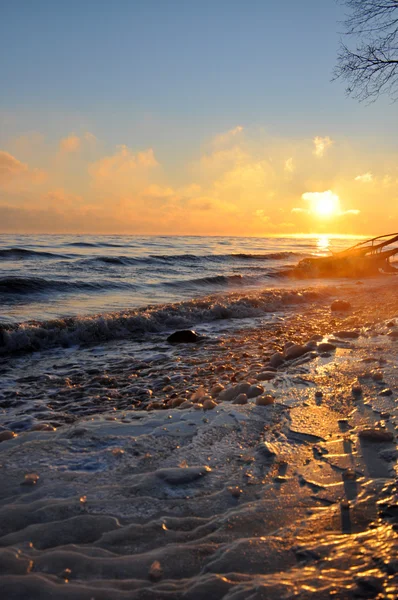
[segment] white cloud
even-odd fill
[[[79,151],[81,144],[81,139],[73,133],[68,136],[60,140],[59,145],[59,150],[63,153],[73,153]]]
[[[333,140],[329,137],[328,136],[324,137],[317,136],[313,139],[314,147],[314,155],[320,158],[323,157],[326,150],[333,144]]]
[[[363,183],[368,183],[373,181],[373,176],[371,172],[368,172],[363,174],[355,177],[355,181],[357,181]]]
[[[284,168],[285,172],[292,173],[294,172],[296,167],[295,166],[294,161],[292,157],[289,157],[285,162]]]

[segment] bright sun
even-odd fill
[[[320,218],[329,218],[336,216],[340,213],[340,202],[339,197],[330,190],[322,192],[307,192],[301,197],[309,202],[309,212]]]

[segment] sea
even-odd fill
[[[252,311],[236,310],[236,294],[249,302],[255,291],[266,289],[285,289],[303,287],[303,281],[295,282],[289,275],[298,261],[307,256],[322,255],[345,248],[357,242],[353,239],[323,235],[291,237],[209,237],[58,235],[0,235],[0,334],[0,352],[35,349],[69,343],[66,330],[70,330],[70,344],[87,339],[87,326],[92,330],[96,322],[100,329],[105,317],[107,325],[102,337],[109,339],[122,337],[121,316],[128,336],[150,331],[166,331],[176,325],[190,327],[218,319],[213,298],[217,297],[223,313],[220,317],[237,319],[252,317]],[[192,315],[192,301],[197,303],[198,310]],[[236,292],[233,301],[229,302],[230,294]],[[270,308],[264,305],[265,313]]]

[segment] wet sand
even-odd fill
[[[129,346],[115,343],[114,362],[104,371],[101,366],[101,348],[71,351],[68,366],[64,357],[50,374],[45,354],[37,358],[43,369],[40,379],[29,372],[18,383],[18,393],[10,386],[2,397],[2,410],[11,416],[0,433],[0,585],[4,598],[48,599],[201,599],[364,598],[395,599],[398,594],[397,468],[398,368],[398,286],[393,277],[382,281],[342,285],[251,328],[244,328],[230,336],[228,329],[208,332],[208,339],[197,345],[177,345],[166,352],[160,341],[157,353],[142,346],[141,361],[132,360]],[[352,307],[345,311],[330,310],[334,299],[349,301]],[[279,367],[269,367],[275,352],[285,355]],[[27,394],[37,399],[34,412],[27,411]],[[1,374],[7,384],[13,377],[11,365]]]

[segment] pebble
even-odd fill
[[[321,390],[317,390],[315,393],[315,398],[322,398],[323,396],[323,392]]]
[[[186,400],[185,398],[177,398],[173,400],[172,400],[171,404],[172,408],[176,408],[183,404]]]
[[[352,394],[355,396],[361,396],[363,392],[362,387],[359,385],[353,385],[352,388]]]
[[[274,457],[277,455],[277,451],[276,446],[269,442],[264,442],[260,444],[259,444],[256,449],[258,453],[259,453],[265,457],[269,458]]]
[[[352,306],[349,301],[341,300],[336,300],[332,302],[331,306],[331,310],[334,311],[346,311],[351,310]]]
[[[192,401],[186,400],[181,404],[179,405],[179,409],[183,409],[184,410],[190,408],[191,408],[195,405],[191,402]]]
[[[22,483],[22,485],[32,486],[36,485],[39,479],[39,475],[35,473],[25,474],[24,480]]]
[[[210,393],[210,394],[213,398],[217,396],[225,389],[223,385],[219,383],[217,383],[211,388]]]
[[[13,431],[7,430],[0,432],[0,442],[6,441],[14,438],[17,434],[16,435]]]
[[[161,565],[158,561],[154,561],[151,566],[148,573],[148,576],[150,580],[155,582],[159,581],[162,577],[163,575],[163,571]]]
[[[330,342],[320,342],[317,347],[317,351],[322,353],[325,352],[330,352],[336,350],[336,346]]]
[[[355,480],[356,478],[356,474],[355,470],[349,468],[345,470],[343,474],[343,480]]]
[[[391,396],[393,393],[391,389],[390,388],[386,388],[379,392],[379,396]]]
[[[284,357],[282,353],[278,352],[276,352],[271,356],[269,361],[269,365],[274,368],[278,368],[280,366],[284,363]]]
[[[267,371],[265,371],[260,373],[256,375],[257,380],[262,381],[268,381],[274,379],[276,376],[275,372]]]
[[[275,399],[273,396],[269,395],[263,395],[265,396],[260,396],[256,397],[256,399],[255,404],[258,406],[267,406],[272,404],[275,403]]]
[[[261,395],[264,391],[264,387],[260,385],[252,385],[249,389],[247,393],[247,397],[249,398],[253,398]]]
[[[170,335],[167,339],[168,342],[173,344],[176,343],[196,343],[202,338],[195,331],[191,330],[180,330],[182,331],[177,331]]]
[[[292,344],[292,345],[285,349],[284,355],[286,360],[292,360],[300,357],[310,351],[311,350],[307,347],[300,345],[296,344]]]
[[[34,431],[55,431],[55,426],[54,428],[51,424],[45,423],[38,423],[34,425],[31,430]]]
[[[232,403],[234,404],[241,405],[247,404],[248,401],[247,394],[243,393],[241,393],[234,399]]]
[[[242,490],[237,486],[231,486],[227,488],[229,492],[234,498],[239,498],[242,493]]]
[[[203,409],[205,410],[209,410],[214,409],[217,405],[217,404],[213,399],[209,398],[203,402]]]
[[[332,335],[341,339],[355,339],[359,338],[360,335],[358,331],[354,330],[343,330],[341,331],[336,332]]]
[[[383,381],[383,377],[384,377],[382,372],[380,371],[372,371],[371,376],[374,381]]]

